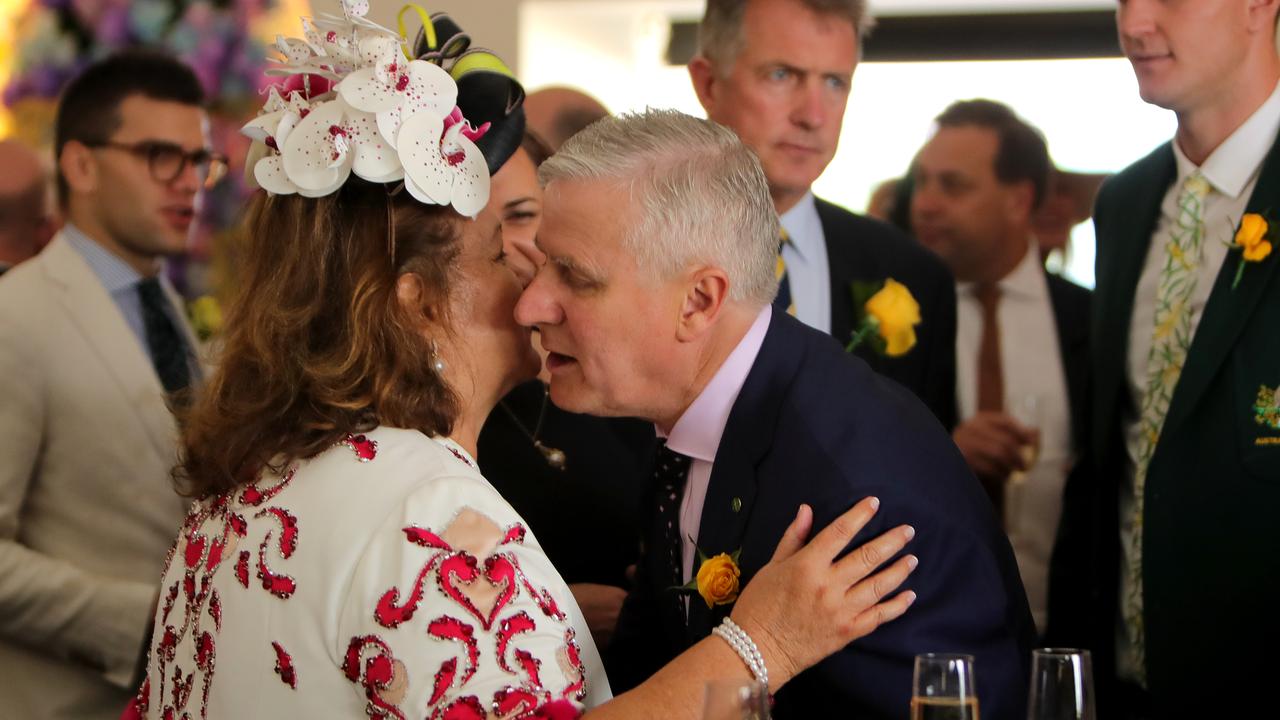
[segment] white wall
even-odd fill
[[[492,50],[508,64],[518,75],[518,11],[522,0],[419,0],[418,4],[430,13],[447,12],[471,36],[475,44]],[[396,29],[396,15],[405,4],[404,0],[370,0],[371,5],[369,19],[389,28]],[[341,13],[340,3],[336,0],[312,0],[313,12]],[[416,13],[406,14],[406,24],[415,31],[419,23]]]

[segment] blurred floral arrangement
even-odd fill
[[[9,74],[3,89],[3,102],[10,114],[8,133],[37,147],[51,147],[55,101],[63,86],[87,64],[120,48],[142,46],[166,48],[186,61],[198,76],[210,101],[212,145],[233,159],[228,178],[204,198],[201,221],[192,249],[192,261],[174,268],[175,283],[191,297],[208,291],[212,283],[206,273],[213,243],[235,224],[247,192],[242,179],[247,142],[237,130],[257,112],[267,85],[264,39],[271,43],[281,22],[295,22],[298,14],[308,14],[306,0],[31,0],[14,14],[8,64]],[[0,67],[0,83],[6,80]]]

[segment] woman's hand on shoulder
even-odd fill
[[[732,619],[756,642],[769,670],[771,685],[776,687],[855,640],[871,633],[879,626],[902,615],[916,598],[911,590],[884,599],[907,579],[918,563],[910,554],[879,570],[884,563],[901,551],[914,536],[914,529],[906,525],[894,528],[835,560],[878,511],[879,500],[867,497],[834,521],[805,544],[813,523],[812,509],[804,504],[778,544],[771,562],[760,570],[745,589],[732,612]]]

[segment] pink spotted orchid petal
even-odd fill
[[[281,54],[288,65],[302,65],[312,58],[314,54],[313,48],[306,41],[296,38],[288,38],[277,34],[275,47]]]
[[[281,109],[260,115],[241,127],[241,134],[257,142],[266,142],[267,138],[274,137],[281,120],[287,112],[282,106]]]
[[[382,135],[394,147],[398,147],[398,133],[405,118],[419,112],[429,112],[442,118],[455,106],[457,97],[457,86],[447,72],[434,64],[423,61],[414,61],[408,65],[409,82],[403,93],[403,102],[395,108],[378,114],[377,122]]]
[[[444,148],[447,154],[456,161],[458,151],[462,153],[464,159],[451,166],[455,176],[451,196],[451,204],[459,214],[474,218],[488,203],[490,188],[490,178],[486,161],[478,147],[469,139],[460,133],[454,140],[454,146]]]
[[[344,124],[344,104],[335,101],[321,103],[311,109],[310,113],[295,126],[281,147],[284,169],[289,179],[304,193],[338,186],[350,175],[351,153],[342,153],[335,143],[333,128],[342,128]]]
[[[348,108],[345,114],[347,119],[347,129],[354,149],[353,172],[360,177],[371,182],[386,182],[388,178],[403,174],[399,158],[395,150],[382,136],[378,128],[375,115],[352,108]]]
[[[348,105],[359,110],[370,113],[379,113],[389,111],[398,107],[402,100],[401,94],[397,92],[394,86],[381,82],[376,69],[371,67],[352,72],[338,84],[336,89],[338,94]]]
[[[375,34],[366,35],[360,39],[358,49],[358,59],[362,66],[370,67],[385,66],[390,64],[403,63],[404,60],[398,39]]]
[[[428,112],[419,112],[406,119],[400,129],[399,158],[405,170],[406,184],[415,198],[430,204],[447,204],[452,194],[453,170],[440,152],[440,140],[443,129],[443,119],[438,115]]]
[[[345,15],[350,19],[363,18],[369,13],[370,5],[368,0],[341,0],[341,4]]]
[[[259,160],[253,167],[254,179],[260,187],[273,194],[280,195],[287,195],[297,193],[299,188],[290,181],[284,170],[281,155],[272,155]]]

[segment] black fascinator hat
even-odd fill
[[[504,62],[489,50],[472,46],[470,37],[448,14],[440,12],[430,15],[436,42],[434,48],[429,40],[425,26],[419,30],[413,45],[415,57],[438,64],[452,76],[458,87],[458,106],[466,118],[477,128],[489,123],[488,131],[475,143],[485,157],[490,175],[495,174],[520,146],[525,128],[525,119],[522,107],[525,91]]]

